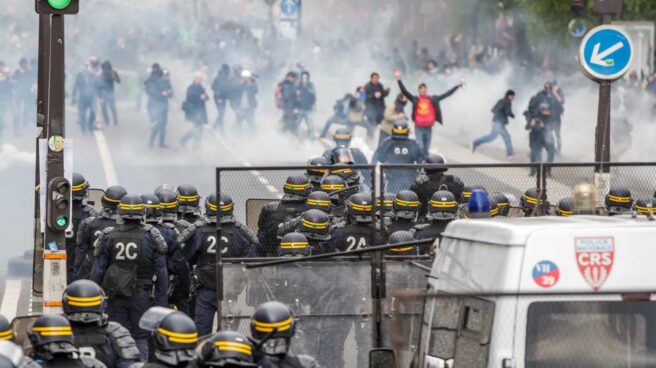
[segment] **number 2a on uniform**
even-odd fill
[[[353,236],[349,236],[348,238],[347,236],[346,242],[348,245],[346,251],[356,250],[357,249],[361,249],[367,246],[366,238],[362,237],[357,238]]]

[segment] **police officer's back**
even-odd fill
[[[332,232],[333,241],[338,251],[347,251],[369,247],[380,243],[380,231],[374,220],[376,216],[372,213],[373,203],[371,195],[364,193],[359,193],[351,196],[347,202],[347,214],[346,219],[337,224]]]
[[[427,215],[431,198],[434,193],[440,190],[446,190],[452,193],[455,197],[456,201],[460,201],[464,188],[464,184],[458,177],[446,174],[448,168],[438,166],[435,168],[428,168],[416,178],[410,189],[418,195],[420,203],[419,213],[420,219]],[[442,155],[438,154],[430,154],[424,163],[434,165],[443,165],[447,162]]]
[[[93,358],[81,357],[78,349],[75,345],[73,332],[69,322],[66,318],[60,315],[42,315],[28,328],[27,335],[33,348],[32,353],[32,357],[41,367],[50,368],[105,368],[103,363]]]
[[[279,225],[296,217],[304,210],[306,197],[310,194],[312,187],[305,176],[289,176],[286,181],[283,188],[284,194],[280,202],[273,202],[264,206],[260,214],[258,221],[258,231],[257,236],[259,240],[260,246],[257,252],[257,256],[272,257],[276,256],[278,241],[277,234]]]
[[[75,343],[82,355],[95,358],[99,360],[109,367],[128,368],[140,360],[139,351],[135,341],[128,330],[117,322],[108,321],[106,296],[103,290],[95,282],[88,280],[77,280],[69,285],[64,292],[62,302],[64,315],[70,322],[74,337]]]
[[[179,219],[183,219],[191,223],[194,223],[202,218],[200,210],[200,197],[197,188],[190,184],[185,184],[177,186],[178,200],[178,211]]]
[[[458,208],[458,204],[454,195],[448,191],[436,191],[431,198],[426,216],[427,221],[423,224],[419,224],[412,228],[410,232],[417,240],[430,239],[439,239],[449,223],[457,217]],[[420,249],[421,253],[432,253],[432,246],[425,246]]]
[[[386,139],[380,144],[373,157],[372,162],[374,164],[378,162],[386,164],[415,164],[420,163],[425,159],[418,144],[414,139],[409,138],[410,129],[407,122],[395,122],[392,131],[392,136]],[[416,170],[408,169],[399,169],[397,170],[386,170],[385,176],[386,184],[386,190],[395,193],[401,190],[408,189],[416,176]]]
[[[146,368],[183,368],[193,366],[194,351],[198,341],[198,333],[193,321],[188,316],[181,312],[166,308],[158,307],[154,307],[146,311],[139,321],[140,328],[147,332],[148,336],[149,345],[152,349],[151,360],[142,367]]]
[[[247,228],[233,217],[234,204],[231,198],[225,194],[221,195],[219,202],[214,193],[207,197],[205,205],[206,209],[206,214],[203,220],[196,223],[197,232],[189,243],[188,261],[191,267],[195,267],[195,272],[199,285],[196,296],[195,315],[195,320],[200,335],[208,335],[211,331],[215,314],[217,310],[217,297],[216,292],[217,288],[215,274],[218,251],[223,258],[242,258],[254,255],[257,245],[257,237]],[[221,224],[220,239],[217,240],[217,217]]]
[[[98,239],[105,229],[116,227],[117,213],[117,208],[120,201],[127,193],[123,187],[119,186],[111,186],[106,190],[104,195],[101,200],[102,206],[102,211],[96,216],[89,217],[81,222],[78,229],[76,243],[77,244],[74,268],[75,278],[80,279],[89,279],[94,260],[94,248],[96,247]]]
[[[306,236],[312,248],[312,254],[322,254],[335,252],[336,248],[331,234],[333,230],[330,218],[325,212],[316,209],[312,209],[302,213],[298,230],[298,232]]]
[[[253,315],[251,325],[251,337],[256,342],[258,347],[255,352],[255,361],[260,367],[267,368],[318,368],[319,366],[315,359],[306,355],[295,355],[291,350],[292,339],[295,334],[296,322],[291,312],[287,306],[279,302],[272,301],[263,304],[258,307]]]
[[[92,207],[85,203],[88,193],[89,183],[80,173],[73,173],[73,182],[71,187],[72,201],[72,219],[71,217],[72,233],[67,233],[66,240],[67,264],[67,280],[75,280],[74,269],[75,260],[77,235],[80,223],[90,217],[95,215],[95,212]]]
[[[167,244],[159,231],[151,225],[143,224],[144,205],[138,195],[127,195],[121,199],[118,211],[122,224],[111,230],[104,232],[100,241],[100,245],[96,250],[96,260],[90,278],[103,287],[108,296],[108,317],[128,328],[137,342],[142,358],[147,356],[146,332],[138,327],[138,321],[142,314],[152,305],[151,292],[155,292],[153,300],[156,305],[163,306],[168,304],[168,276],[166,262]]]

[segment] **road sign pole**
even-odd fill
[[[51,21],[50,53],[49,84],[49,101],[46,125],[48,142],[47,155],[47,182],[49,183],[55,178],[64,177],[64,158],[63,139],[65,130],[64,119],[64,89],[65,75],[64,60],[65,56],[64,47],[64,15],[54,14]],[[61,299],[66,283],[66,255],[65,232],[55,230],[46,225],[45,231],[44,252],[44,267],[43,310],[45,314],[61,313]],[[56,195],[53,191],[48,190],[46,194],[46,206],[50,206],[52,202],[51,198]],[[44,183],[42,187],[46,190],[48,185]],[[45,213],[49,215],[51,211],[47,208]],[[52,219],[47,219],[46,223],[50,223]]]
[[[600,163],[596,167],[596,172],[603,173],[609,173],[609,168],[606,163],[610,162],[610,145],[611,111],[611,83],[607,81],[601,81],[599,84],[599,101],[597,122],[595,142],[595,162]]]

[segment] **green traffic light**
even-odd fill
[[[65,216],[61,216],[56,219],[56,225],[60,228],[64,228],[66,227],[68,222],[66,217]]]
[[[48,4],[53,8],[58,10],[62,10],[66,8],[71,4],[72,0],[47,0]]]

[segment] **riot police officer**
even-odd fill
[[[94,358],[82,357],[74,342],[74,336],[69,321],[61,315],[42,315],[37,319],[27,331],[27,335],[32,347],[32,358],[42,367],[101,368],[105,368],[104,364]]]
[[[416,225],[418,216],[419,206],[419,200],[417,195],[415,192],[408,190],[403,190],[397,194],[394,200],[394,219],[388,228],[390,234],[400,230],[408,231]]]
[[[574,211],[573,198],[562,198],[558,203],[555,211],[557,216],[566,217],[568,217],[574,214]]]
[[[138,362],[140,358],[139,351],[135,341],[128,330],[118,323],[109,320],[106,312],[107,302],[104,291],[95,282],[88,280],[78,280],[68,285],[64,292],[62,302],[64,315],[70,322],[74,337],[75,344],[79,349],[82,355],[98,359],[108,367],[127,368]]]
[[[194,322],[188,316],[181,312],[166,308],[158,307],[153,307],[146,311],[139,321],[140,328],[147,332],[149,344],[152,348],[151,361],[145,364],[142,368],[180,368],[191,367],[194,357],[194,353],[198,340],[198,334]]]
[[[330,165],[330,162],[323,156],[314,156],[308,161],[307,165],[309,166],[306,172],[306,176],[308,180],[312,186],[312,191],[320,190],[321,181],[327,171],[326,167]]]
[[[526,217],[541,215],[549,215],[550,204],[547,199],[547,195],[545,191],[541,191],[540,200],[538,205],[538,190],[535,188],[531,188],[526,191],[520,200],[520,205]]]
[[[258,231],[257,235],[260,246],[256,255],[263,257],[274,257],[277,253],[278,240],[277,235],[279,225],[296,217],[304,210],[305,201],[311,190],[312,186],[306,177],[302,176],[289,176],[283,188],[284,194],[280,202],[273,202],[264,206],[260,214],[258,221]]]
[[[416,240],[410,231],[403,230],[399,230],[392,233],[391,234],[388,239],[388,244],[390,245],[407,242],[414,241]],[[386,253],[390,255],[405,256],[419,255],[418,247],[408,246],[400,246],[399,248],[395,248],[389,249]]]
[[[199,283],[197,291],[194,318],[200,335],[207,335],[211,333],[214,317],[217,310],[217,297],[216,292],[217,288],[215,274],[217,251],[221,252],[221,256],[225,258],[242,258],[254,255],[258,243],[256,236],[246,227],[234,219],[233,213],[234,203],[229,196],[222,193],[219,204],[214,193],[207,197],[205,204],[206,214],[203,220],[196,223],[197,232],[189,243],[188,261],[191,267],[195,266],[195,274]],[[221,224],[221,238],[217,240],[217,216]]]
[[[380,144],[373,157],[372,161],[373,165],[379,162],[391,164],[415,164],[420,163],[425,159],[418,144],[414,139],[409,138],[410,129],[407,122],[399,121],[394,123],[391,137],[387,138]],[[385,178],[386,182],[386,190],[395,193],[405,189],[409,189],[416,176],[416,170],[401,169],[395,170],[386,170]]]
[[[81,222],[94,215],[95,215],[93,208],[85,203],[88,193],[89,184],[85,178],[79,173],[73,173],[73,182],[71,187],[72,207],[71,232],[66,234],[67,271],[67,280],[71,281],[75,278],[74,273],[77,233]]]
[[[606,197],[605,200],[606,211],[609,216],[621,215],[630,213],[633,202],[633,198],[629,189],[625,187],[612,187]]]
[[[162,205],[158,197],[152,194],[145,194],[141,196],[144,206],[144,213],[145,223],[153,226],[161,233],[167,244],[167,267],[169,278],[168,291],[169,303],[177,308],[184,309],[189,293],[191,281],[189,268],[186,259],[178,242],[180,234],[173,222],[162,222]]]
[[[331,197],[326,192],[320,191],[311,192],[306,201],[306,210],[315,209],[325,212],[331,217],[331,224],[335,224],[339,221],[339,217],[332,216],[332,212],[333,206]],[[296,231],[301,220],[301,215],[279,225],[278,232],[278,237],[280,238],[290,232]]]
[[[120,201],[128,192],[121,186],[111,186],[106,190],[104,195],[101,200],[102,206],[102,211],[96,216],[89,217],[81,222],[78,229],[76,243],[76,252],[74,269],[75,279],[88,279],[94,262],[93,255],[98,239],[105,229],[112,228],[117,225],[117,208]]]
[[[394,193],[384,193],[382,198],[377,198],[377,215],[379,219],[382,219],[382,222],[385,226],[389,226],[392,222],[394,218],[394,209],[393,211],[394,204],[394,200],[396,196]]]
[[[284,235],[281,240],[278,250],[278,257],[297,256],[306,256],[311,255],[312,251],[306,236],[300,233],[296,232],[291,232]]]
[[[184,184],[177,187],[178,199],[178,208],[179,218],[187,221],[191,223],[201,220],[200,205],[200,197],[197,188],[190,184]]]
[[[458,206],[455,195],[448,191],[436,191],[431,198],[426,216],[427,222],[422,224],[418,224],[410,231],[414,238],[418,240],[427,239],[439,239],[449,223],[457,218]],[[430,254],[433,249],[430,247],[422,247],[421,252]]]
[[[169,285],[169,303],[176,306],[180,310],[186,313],[190,312],[189,305],[191,282],[189,267],[186,261],[185,246],[196,233],[196,227],[192,224],[182,219],[178,219],[177,209],[178,207],[177,194],[172,191],[163,189],[155,192],[160,204],[161,222],[159,226],[174,229],[176,237],[176,247],[172,250],[170,246],[167,255],[168,260],[177,260],[174,262],[167,262],[170,281],[172,273],[174,283]],[[178,251],[182,256],[184,261],[184,265],[178,261]]]
[[[376,224],[374,220],[372,201],[371,195],[364,193],[358,193],[351,196],[347,202],[347,214],[346,219],[338,223],[334,228],[332,232],[333,242],[339,251],[347,251],[359,249],[372,246],[380,243],[380,229]]]
[[[331,224],[330,217],[324,212],[320,210],[312,209],[304,212],[301,216],[301,220],[297,231],[306,236],[312,248],[312,254],[334,253],[335,247],[331,240]]]
[[[651,219],[656,212],[656,207],[653,199],[646,199],[637,199],[633,205],[632,214],[635,218],[638,215],[644,215]]]
[[[343,128],[339,128],[334,132],[333,138],[335,143],[335,147],[328,149],[324,151],[323,156],[328,160],[332,161],[334,156],[333,153],[338,148],[345,148],[349,150],[353,159],[353,163],[357,165],[367,165],[368,161],[365,154],[357,147],[351,147],[352,136],[353,138],[352,132],[348,129]],[[332,163],[335,164],[334,160]]]
[[[502,193],[493,193],[490,195],[490,199],[495,201],[497,203],[498,211],[498,215],[496,216],[507,217],[509,214],[510,208],[510,201],[507,195],[506,195]]]
[[[195,367],[202,368],[220,367],[227,368],[256,368],[259,366],[254,363],[253,351],[254,349],[253,345],[248,338],[238,332],[225,330],[218,332],[202,343],[197,352],[195,360]]]
[[[422,174],[417,176],[410,189],[418,195],[420,203],[419,213],[419,217],[422,218],[427,214],[431,198],[434,193],[441,190],[445,190],[451,192],[455,197],[457,202],[461,198],[464,187],[463,182],[457,177],[446,173],[448,169],[442,166],[434,168],[425,168]],[[423,164],[440,165],[445,165],[446,161],[442,155],[438,154],[430,154]]]
[[[287,306],[279,302],[271,301],[260,305],[256,310],[253,316],[251,324],[251,337],[256,342],[257,346],[254,354],[256,363],[261,367],[270,368],[318,368],[319,366],[315,359],[309,356],[303,355],[294,355],[291,351],[291,342],[295,334],[296,322],[291,312]]]
[[[337,175],[326,175],[322,180],[320,189],[325,192],[329,194],[332,199],[334,203],[334,210],[337,211],[343,207],[348,191],[346,191],[347,187],[345,180],[341,177]]]
[[[99,240],[100,245],[96,250],[96,260],[90,278],[103,287],[108,296],[108,309],[109,319],[119,323],[128,328],[138,345],[143,360],[148,356],[147,333],[138,327],[138,321],[141,316],[151,305],[151,294],[154,285],[154,305],[164,306],[168,304],[168,276],[166,264],[167,244],[159,231],[151,225],[143,224],[144,206],[139,195],[126,195],[121,200],[118,211],[122,224],[115,228],[104,232]]]

